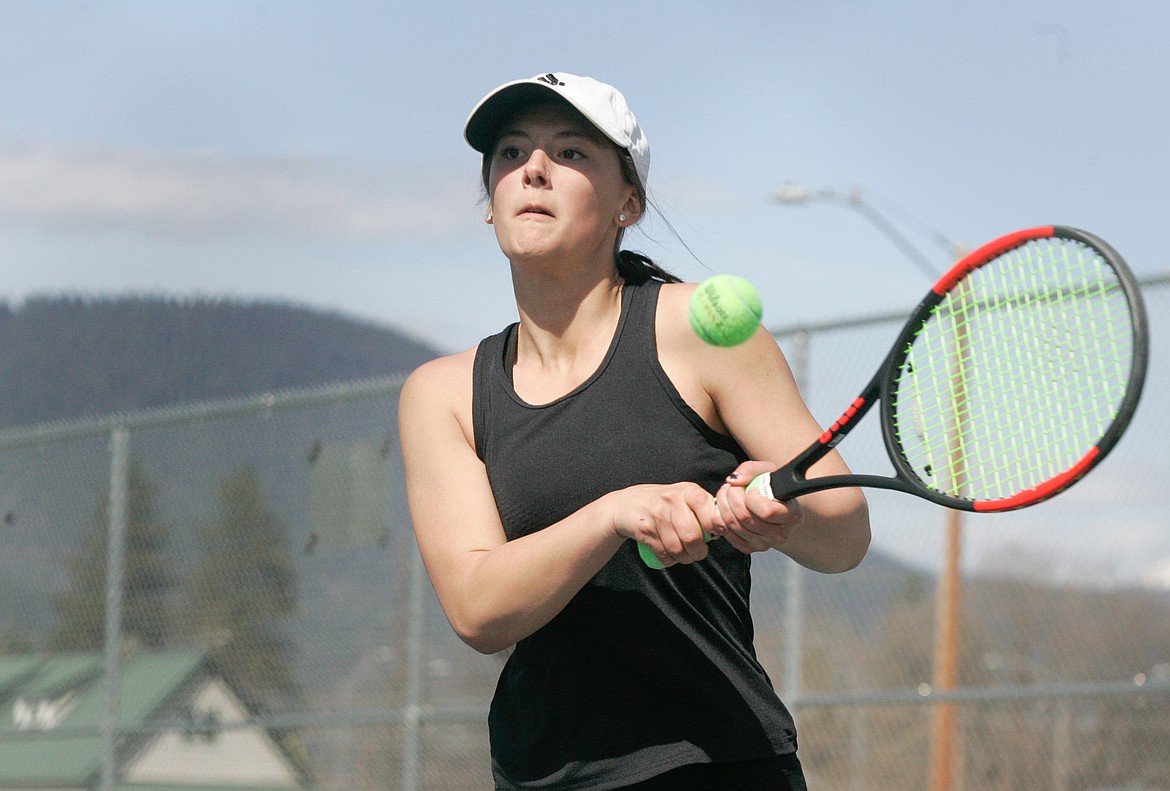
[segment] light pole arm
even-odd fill
[[[938,279],[941,274],[931,262],[883,216],[867,203],[858,199],[849,203],[854,209],[865,217],[876,227],[910,259],[920,271],[933,281]]]
[[[803,205],[815,200],[837,203],[853,209],[865,218],[902,252],[909,260],[933,282],[942,274],[896,227],[892,222],[863,199],[860,188],[855,188],[846,196],[831,190],[819,190],[813,193],[795,184],[787,183],[774,196],[775,201],[787,205]]]

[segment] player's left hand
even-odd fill
[[[749,553],[781,548],[789,539],[792,529],[800,523],[804,515],[797,501],[780,502],[753,491],[748,491],[747,487],[756,476],[775,469],[776,465],[763,461],[748,461],[739,465],[729,476],[717,493],[710,526],[706,528],[711,535],[725,539],[740,552]]]

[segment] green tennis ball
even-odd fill
[[[749,281],[742,277],[729,274],[717,274],[703,281],[692,294],[689,306],[689,320],[694,331],[701,339],[710,344],[723,347],[735,346],[748,340],[755,332],[762,318],[762,304],[758,293]]]

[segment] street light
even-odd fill
[[[855,186],[845,193],[829,189],[809,190],[791,181],[786,181],[779,191],[772,195],[776,202],[791,206],[799,206],[817,202],[831,203],[847,207],[862,215],[906,255],[917,268],[933,281],[942,274],[892,222],[864,198],[862,188]],[[955,260],[967,252],[964,246],[931,229],[926,229],[934,242],[947,251],[949,256]]]
[[[932,688],[939,691],[952,690],[957,686],[960,636],[961,584],[960,566],[962,522],[961,511],[949,510],[947,517],[947,545],[936,605],[936,631]],[[817,202],[826,202],[845,206],[862,215],[897,247],[933,282],[941,273],[897,228],[889,219],[864,200],[861,188],[856,186],[846,193],[825,189],[811,191],[788,181],[773,196],[775,201],[792,207]],[[953,787],[955,776],[955,703],[948,701],[936,704],[932,726],[930,779],[930,791],[947,791]],[[928,235],[956,260],[966,254],[966,247],[927,227]]]

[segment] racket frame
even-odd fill
[[[914,310],[871,380],[841,416],[812,444],[789,463],[767,474],[768,482],[762,484],[773,498],[783,500],[827,489],[856,486],[905,492],[955,510],[984,512],[1013,510],[1037,504],[1069,488],[1106,457],[1126,430],[1139,402],[1148,363],[1148,321],[1137,280],[1116,250],[1095,235],[1072,227],[1051,225],[1021,230],[1000,238],[967,254],[939,279]],[[1068,239],[1097,250],[1115,272],[1131,312],[1133,357],[1126,390],[1117,414],[1098,442],[1074,465],[1041,484],[1010,497],[993,500],[966,499],[946,494],[923,483],[906,459],[895,434],[894,399],[895,378],[912,345],[916,333],[935,309],[967,276],[999,256],[1032,241],[1050,238]],[[876,403],[880,401],[883,442],[895,470],[895,476],[856,474],[806,478],[809,468],[831,451]]]

